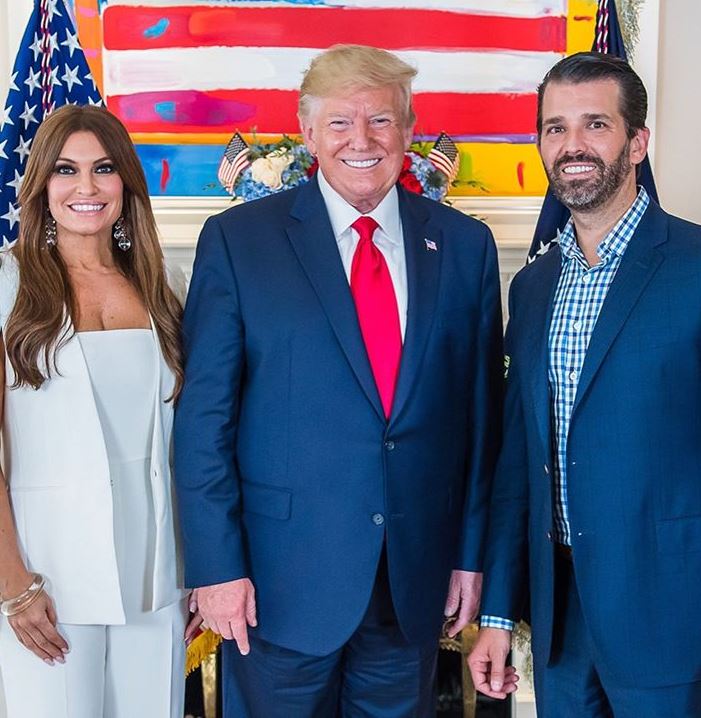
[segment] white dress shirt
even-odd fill
[[[402,340],[405,336],[408,298],[406,264],[402,226],[399,212],[397,188],[393,186],[375,209],[368,213],[379,225],[373,236],[373,242],[383,255],[389,270],[397,302]],[[351,226],[362,214],[334,190],[319,169],[318,174],[319,185],[329,216],[347,278],[350,285],[352,261],[359,239],[358,233]]]

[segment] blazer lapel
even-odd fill
[[[548,380],[549,354],[549,330],[552,316],[554,295],[561,272],[562,256],[559,247],[554,247],[541,258],[537,260],[537,264],[532,267],[533,277],[529,286],[528,303],[527,307],[521,309],[526,323],[527,340],[523,343],[528,349],[528,358],[530,366],[523,376],[530,376],[530,387],[538,431],[546,454],[549,455],[551,431],[550,412],[550,396]]]
[[[110,473],[106,444],[103,429],[87,362],[81,342],[67,310],[64,310],[64,326],[62,330],[70,337],[57,354],[57,364],[59,373],[65,376],[75,377],[75,406],[80,408],[76,411],[76,416],[84,417],[85,422],[84,427],[89,427],[93,434],[83,436],[85,450],[93,454],[96,470],[103,466],[105,476],[109,477]]]
[[[155,394],[154,401],[154,422],[151,446],[150,481],[156,529],[156,535],[153,560],[154,564],[151,605],[152,610],[158,610],[181,596],[176,587],[182,587],[184,583],[180,574],[180,562],[172,560],[179,552],[176,539],[177,532],[174,526],[173,498],[171,484],[170,460],[173,413],[172,404],[166,404],[165,400],[172,395],[175,383],[175,376],[166,361],[162,351],[156,326],[151,315],[149,316],[153,339],[154,373]]]
[[[328,215],[316,178],[300,189],[291,212],[291,221],[287,228],[287,234],[300,263],[314,289],[339,343],[360,385],[383,422],[385,418],[358,322],[355,307]]]
[[[391,421],[395,421],[406,404],[412,389],[418,381],[418,376],[433,322],[440,275],[441,249],[441,231],[430,226],[428,213],[422,205],[411,200],[406,191],[398,186],[400,211],[402,226],[406,261],[408,297],[406,330],[391,417]],[[428,250],[426,239],[435,243],[436,250]]]
[[[667,240],[668,224],[665,214],[651,201],[623,256],[621,263],[604,302],[588,347],[579,382],[572,412],[572,417],[587,392],[611,345],[621,330],[641,294],[663,260],[663,255],[656,247]]]
[[[174,388],[175,378],[163,355],[156,326],[150,313],[149,318],[153,339],[153,350],[155,370],[154,382],[156,388],[154,400],[154,423],[152,441],[152,465],[157,466],[168,465],[168,448],[165,443],[165,437],[170,435],[172,424],[172,411],[165,410],[165,400],[171,396]]]

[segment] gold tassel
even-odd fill
[[[198,668],[206,657],[215,652],[222,640],[221,636],[215,633],[211,630],[207,629],[195,637],[187,647],[186,654],[186,676]]]

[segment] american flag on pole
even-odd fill
[[[239,174],[250,164],[248,157],[248,145],[240,134],[236,132],[231,139],[225,151],[219,166],[218,173],[218,178],[223,187],[231,194],[233,194],[233,187]]]
[[[334,43],[360,43],[387,48],[418,68],[414,91],[417,137],[430,142],[446,131],[472,159],[464,165],[485,167],[481,180],[494,192],[536,194],[545,188],[534,145],[536,86],[548,68],[573,48],[580,48],[583,27],[590,32],[595,6],[591,0],[400,0],[113,0],[107,3],[94,0],[95,15],[101,12],[98,49],[103,81],[103,94],[108,107],[125,122],[135,141],[153,194],[198,194],[216,175],[224,148],[235,130],[260,136],[298,133],[297,100],[302,74],[313,56]],[[92,4],[87,0],[74,0],[77,9]]]
[[[2,112],[0,119],[0,237],[3,247],[17,239],[20,213],[16,201],[34,136],[41,121],[56,107],[66,104],[101,104],[101,97],[94,84],[70,17],[62,0],[36,0],[15,61],[7,100],[0,108]]]
[[[553,194],[548,187],[527,258],[528,264],[544,254],[557,243],[559,235],[570,218],[570,212]],[[627,54],[618,18],[615,0],[598,0],[594,40],[592,50],[598,52],[609,53],[627,61]],[[658,202],[658,196],[649,160],[647,156],[640,165],[638,171],[638,183],[644,186],[652,199]]]
[[[449,184],[456,178],[460,164],[460,158],[458,149],[454,141],[445,133],[441,133],[429,153],[428,158],[448,179]]]

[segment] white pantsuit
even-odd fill
[[[57,351],[57,368],[38,391],[26,387],[11,389],[15,374],[6,358],[5,415],[3,425],[4,468],[10,491],[20,550],[29,569],[43,574],[56,608],[60,631],[71,647],[65,665],[48,666],[20,645],[4,618],[0,627],[0,661],[9,718],[119,718],[124,717],[181,718],[184,688],[184,631],[186,608],[178,567],[169,461],[172,409],[173,376],[162,355],[154,328],[74,334],[67,320],[70,339]],[[18,287],[15,259],[5,253],[0,268],[0,321],[4,329]]]
[[[21,645],[4,619],[0,625],[0,660],[9,718],[182,718],[184,710],[184,653],[182,641],[186,607],[182,600],[158,611],[144,614],[144,620],[109,626],[59,624],[58,629],[71,648],[64,665],[48,666]]]

